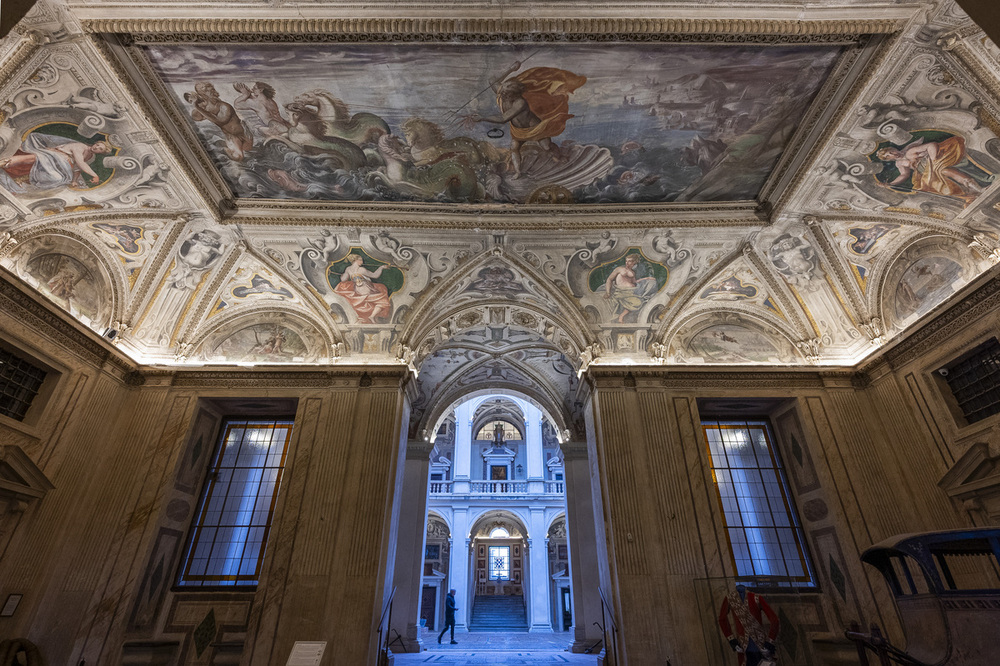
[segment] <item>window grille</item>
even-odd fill
[[[19,421],[23,421],[46,376],[45,371],[22,358],[0,348],[0,414],[13,418]]]
[[[231,420],[225,422],[192,529],[192,533],[178,584],[184,586],[240,586],[255,585],[259,577],[293,423],[279,420]]]
[[[813,579],[805,548],[802,530],[792,506],[784,471],[776,453],[768,422],[761,421],[702,421],[711,462],[713,475],[718,494],[737,576],[757,583],[802,587],[813,586]]]
[[[1000,412],[1000,343],[994,338],[976,348],[970,354],[946,367],[939,373],[945,378],[968,424],[974,423]]]
[[[510,546],[489,546],[489,580],[510,580]]]

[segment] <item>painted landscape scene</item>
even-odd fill
[[[341,201],[499,203],[504,204],[711,202],[754,200],[843,49],[841,45],[754,46],[740,45],[358,45],[151,45],[144,50],[237,197]]]

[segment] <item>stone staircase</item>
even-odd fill
[[[469,631],[527,631],[528,627],[523,596],[492,596],[476,595],[474,602]]]

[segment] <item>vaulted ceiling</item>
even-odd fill
[[[144,364],[176,365],[406,363],[419,373],[418,416],[479,386],[516,390],[572,419],[579,374],[589,363],[750,366],[854,366],[931,313],[1000,258],[1000,51],[953,2],[776,2],[762,8],[743,2],[604,3],[268,2],[137,3],[81,1],[38,3],[0,46],[0,265]]]

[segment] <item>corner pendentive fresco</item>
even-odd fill
[[[149,45],[144,50],[237,197],[305,200],[524,203],[601,203],[754,200],[815,95],[844,49],[844,45],[647,45],[619,44],[547,46],[339,45]]]

